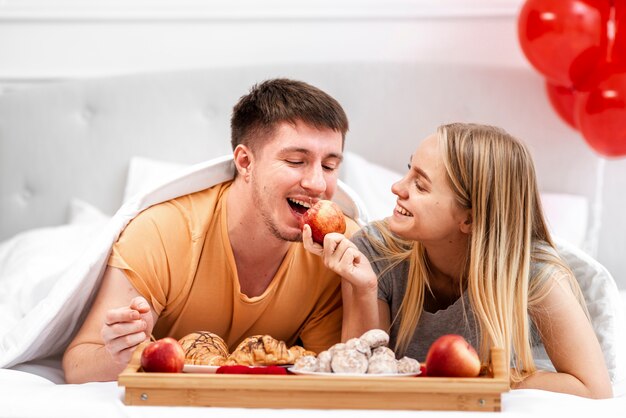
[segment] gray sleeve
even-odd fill
[[[375,249],[368,238],[368,236],[376,236],[377,234],[374,228],[370,226],[367,226],[356,233],[351,239],[357,247],[365,256],[369,260],[378,279],[378,299],[384,300],[390,303],[392,298],[392,282],[390,273],[381,277],[381,272],[384,270],[386,263],[380,259],[380,254]],[[369,234],[364,233],[369,231]]]

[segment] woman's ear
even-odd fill
[[[253,155],[250,149],[246,145],[238,144],[233,153],[234,158],[234,162],[237,172],[237,174],[243,178],[247,181],[250,177],[251,168],[253,161]]]
[[[465,233],[466,234],[471,234],[472,230],[472,217],[468,210],[467,216],[465,219],[460,225],[461,232]]]

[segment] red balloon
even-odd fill
[[[576,91],[572,88],[562,86],[558,86],[546,80],[546,90],[550,103],[558,115],[568,124],[573,128],[577,130],[574,114],[575,95]]]
[[[612,46],[611,61],[617,66],[621,68],[626,68],[626,0],[615,1],[615,17],[614,21],[615,25],[615,38]]]
[[[595,88],[585,92],[576,93],[575,110],[575,117],[578,126],[586,142],[601,155],[609,157],[626,156],[626,71],[616,72],[611,68],[607,68],[603,77],[598,77],[599,81]]]
[[[523,52],[532,65],[554,84],[566,86],[577,85],[593,70],[596,65],[606,60],[608,43],[607,24],[610,15],[611,5],[609,0],[527,0],[521,9],[518,21],[518,35]]]

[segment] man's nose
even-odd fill
[[[302,187],[310,191],[314,194],[323,194],[326,190],[326,182],[323,171],[321,167],[313,167],[309,170],[308,170],[301,182]]]

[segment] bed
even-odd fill
[[[200,188],[229,176],[229,119],[232,105],[253,84],[269,77],[289,77],[304,80],[325,89],[343,103],[351,122],[341,177],[344,185],[338,198],[348,212],[365,220],[382,218],[394,204],[389,185],[397,180],[418,140],[431,132],[437,124],[457,120],[500,123],[498,108],[504,97],[514,93],[521,97],[537,80],[521,71],[486,68],[436,69],[419,64],[370,62],[203,69],[165,73],[135,74],[98,79],[70,80],[4,90],[0,96],[0,312],[5,320],[0,327],[0,416],[107,416],[238,416],[249,411],[236,408],[205,408],[131,407],[122,404],[123,390],[115,382],[65,385],[59,362],[60,353],[82,319],[98,285],[106,250],[121,228],[143,208],[155,202]],[[601,337],[618,397],[600,402],[535,390],[515,390],[503,395],[503,413],[511,416],[585,412],[616,417],[626,409],[623,381],[626,352],[622,304],[615,281],[603,267],[580,249],[588,238],[590,202],[594,194],[594,181],[572,179],[572,172],[550,173],[556,145],[551,143],[536,154],[537,168],[550,223],[579,276],[595,316],[594,326]],[[459,104],[457,96],[470,97],[496,85],[505,85],[512,76],[518,81],[498,97],[497,88],[489,93],[481,109]],[[424,112],[426,86],[438,80],[450,80],[457,90],[437,98]],[[319,416],[320,410],[259,410],[253,414],[264,416]],[[592,166],[598,163],[579,148],[569,147],[558,155]],[[426,413],[390,410],[388,416],[412,416]],[[323,413],[333,416],[351,416],[355,412],[334,410]],[[510,129],[524,136],[524,121]],[[381,411],[360,411],[364,416],[383,416]],[[531,140],[533,150],[544,145]],[[437,415],[460,415],[442,412]]]

